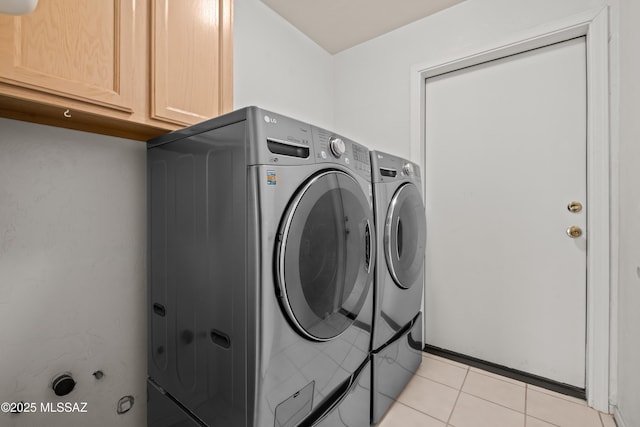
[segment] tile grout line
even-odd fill
[[[394,400],[393,405],[398,404],[417,412],[437,421],[442,422],[442,420],[428,413],[427,413],[420,409],[411,406],[398,400]],[[386,417],[386,412],[385,415]]]
[[[462,392],[464,393],[475,398],[500,407],[517,413],[526,415],[526,412],[522,411],[513,408],[497,402],[493,401],[488,398],[476,395],[472,393],[468,392]],[[526,400],[525,402],[525,411],[526,411]],[[525,400],[526,398],[526,393],[525,395]]]
[[[416,373],[415,375],[433,382],[447,387],[455,390],[459,390],[460,389],[444,382],[439,381],[430,377],[426,376]],[[466,379],[466,375],[465,373],[465,377]],[[462,385],[459,386],[462,387]]]
[[[527,410],[528,392],[528,384],[525,383],[525,393],[524,412],[524,427],[527,427]]]
[[[557,427],[563,427],[559,425],[551,422],[549,421],[548,420],[533,416],[528,416],[530,417],[537,420],[546,423],[544,424],[549,424],[550,426]]]
[[[445,425],[449,426],[452,417],[456,407],[459,399],[462,392],[462,388],[463,388],[470,370],[469,366],[468,368],[463,381],[458,391],[458,394],[455,401]]]

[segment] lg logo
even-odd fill
[[[270,117],[267,115],[265,115],[264,118],[264,120],[266,123],[277,124],[277,120],[274,118]]]

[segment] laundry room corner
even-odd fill
[[[238,109],[247,106],[256,105],[285,114],[328,128],[333,128],[334,116],[333,56],[323,49],[283,18],[259,0],[236,0],[234,7],[234,108]]]

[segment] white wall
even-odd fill
[[[335,56],[335,95],[334,112],[336,131],[350,135],[355,139],[374,148],[392,151],[402,156],[410,157],[410,71],[412,66],[473,51],[487,46],[513,34],[605,4],[605,0],[541,0],[537,1],[517,0],[467,0],[453,7],[340,53]]]
[[[146,286],[146,179],[145,144],[138,142],[4,119],[0,119],[0,326],[0,402],[87,402],[87,414],[0,414],[0,426],[143,426],[146,418],[146,316],[144,311]],[[55,374],[69,371],[78,383],[70,395],[58,398],[49,386]],[[116,415],[116,402],[124,395],[134,395],[135,403],[130,413]],[[100,381],[91,374],[99,369],[105,373]]]
[[[619,219],[620,239],[619,253],[618,350],[618,388],[617,392],[618,416],[626,427],[640,426],[640,247],[640,169],[640,123],[637,118],[640,111],[640,55],[638,48],[640,41],[640,31],[637,20],[640,16],[640,3],[636,0],[621,0],[619,13],[620,25],[620,77],[619,180],[620,215]]]
[[[330,129],[333,129],[333,57],[259,0],[235,0],[234,37],[234,108],[255,105]]]

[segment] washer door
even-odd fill
[[[408,289],[420,279],[424,262],[426,235],[426,227],[425,212],[421,195],[417,187],[411,183],[406,183],[399,188],[392,198],[386,218],[384,242],[387,265],[390,273],[397,285],[404,289]]]
[[[313,340],[326,341],[338,336],[354,322],[363,306],[372,282],[373,244],[373,217],[368,200],[356,180],[344,172],[331,170],[319,173],[306,182],[295,196],[285,216],[278,236],[276,274],[282,305],[291,322],[302,335]]]

